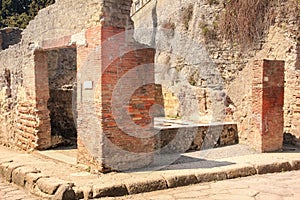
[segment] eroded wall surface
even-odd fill
[[[53,136],[59,135],[70,139],[69,132],[77,131],[78,153],[78,162],[88,164],[98,171],[131,169],[144,166],[151,162],[155,142],[153,137],[148,137],[153,127],[153,116],[149,113],[150,107],[155,103],[154,64],[154,50],[148,46],[139,44],[133,40],[133,31],[128,31],[133,25],[130,15],[132,0],[97,0],[81,1],[61,0],[41,11],[23,32],[21,42],[10,48],[0,53],[1,70],[3,71],[1,97],[1,123],[4,124],[0,133],[4,145],[17,147],[25,150],[46,149],[57,144]],[[72,93],[75,81],[77,86],[74,97]],[[76,131],[71,117],[75,118]]]
[[[100,24],[100,9],[103,3],[102,1],[91,0],[90,2],[82,1],[61,0],[41,11],[22,33],[22,38],[21,42],[5,50],[0,52],[1,73],[10,72],[11,76],[11,84],[6,83],[5,87],[1,91],[1,103],[3,108],[8,107],[10,109],[1,109],[1,122],[2,126],[1,137],[4,138],[1,142],[9,146],[14,146],[26,150],[32,150],[36,148],[44,149],[51,146],[51,133],[49,112],[47,108],[47,104],[49,97],[49,91],[47,91],[48,83],[48,75],[44,73],[47,68],[44,55],[37,53],[37,50],[43,50],[46,41],[52,40],[51,44],[53,47],[66,46],[77,43],[83,45],[85,41],[76,41],[81,39],[56,40],[68,36],[70,39],[72,35],[83,32],[86,28]],[[6,91],[10,91],[11,95],[7,95]]]
[[[284,133],[290,133],[299,138],[299,130],[298,103],[299,78],[298,73],[299,69],[299,19],[292,14],[296,5],[290,5],[291,1],[285,1],[278,7],[274,8],[276,14],[275,24],[271,26],[263,41],[258,42],[253,48],[242,51],[237,47],[223,40],[214,40],[219,34],[215,28],[218,24],[218,16],[224,9],[222,1],[216,4],[209,5],[207,1],[201,0],[174,1],[164,0],[153,0],[140,10],[132,15],[135,25],[135,37],[138,41],[155,46],[157,50],[156,55],[156,82],[163,85],[164,101],[168,103],[165,108],[166,115],[171,117],[188,118],[189,115],[191,120],[210,122],[214,120],[234,121],[238,123],[238,127],[240,142],[252,145],[257,141],[253,139],[251,131],[255,126],[255,117],[252,112],[252,81],[253,73],[252,68],[254,60],[285,60],[284,129]]]

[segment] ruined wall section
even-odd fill
[[[22,33],[22,39],[20,43],[3,51],[0,52],[0,74],[10,74],[11,80],[11,88],[9,91],[7,82],[4,75],[1,79],[1,85],[5,85],[1,89],[1,96],[0,100],[1,104],[1,131],[1,142],[8,146],[13,146],[25,150],[32,150],[36,148],[44,149],[51,146],[50,121],[49,112],[47,108],[47,104],[49,97],[48,91],[43,92],[43,84],[46,78],[43,73],[47,68],[44,62],[45,58],[43,54],[36,52],[46,48],[50,48],[49,43],[54,48],[67,46],[72,44],[82,45],[86,45],[85,36],[85,30],[90,27],[100,25],[103,14],[102,9],[103,1],[93,0],[86,1],[82,0],[73,1],[71,0],[59,0],[54,4],[46,8],[41,10],[35,18]],[[35,95],[39,91],[39,96]],[[8,95],[10,90],[11,95]]]
[[[226,120],[238,122],[238,126],[240,141],[246,143],[251,143],[251,130],[253,126],[253,118],[251,108],[251,95],[252,70],[253,60],[285,60],[285,87],[284,120],[285,132],[289,132],[299,137],[298,112],[298,88],[299,44],[299,21],[293,13],[296,6],[290,5],[290,1],[285,1],[275,9],[277,15],[274,26],[270,28],[269,32],[263,41],[259,41],[254,47],[245,51],[241,51],[238,46],[232,45],[227,41],[218,39],[218,17],[224,8],[222,3],[209,5],[208,1],[202,0],[173,1],[165,0],[153,0],[140,11],[133,15],[136,30],[135,35],[138,41],[149,44],[155,39],[155,44],[157,48],[156,63],[160,66],[156,68],[156,81],[160,82],[168,75],[169,82],[163,82],[165,103],[172,103],[166,109],[170,108],[168,112],[173,116],[182,115],[179,103],[182,89],[189,94],[184,96],[185,101],[195,105],[195,96],[199,107],[200,118],[197,119],[211,120],[210,116],[214,107],[212,103],[219,99],[220,95],[214,97],[208,88],[209,82],[204,75],[208,68],[214,68],[216,73],[209,73],[213,76],[221,77],[225,94],[225,98],[221,98],[221,102],[225,102],[225,107],[221,108]],[[192,46],[186,47],[186,38],[206,50],[207,55],[201,51],[192,51]],[[197,65],[190,61],[191,55],[202,60]],[[179,84],[178,74],[182,74],[187,84]],[[170,111],[173,106],[177,111]],[[191,105],[189,109],[195,110]]]
[[[14,145],[25,150],[35,148],[35,144],[37,140],[35,128],[37,127],[38,123],[34,107],[35,107],[35,101],[32,90],[26,90],[34,87],[34,72],[30,72],[26,70],[28,65],[32,64],[34,63],[29,61],[25,62],[22,57],[32,56],[21,52],[20,45],[16,45],[6,50],[1,52],[0,60],[1,66],[0,65],[1,71],[1,118],[1,143],[9,146]]]
[[[156,56],[156,83],[163,85],[163,92],[165,100],[165,111],[167,117],[176,118],[182,118],[196,122],[210,122],[223,120],[226,114],[221,101],[225,98],[223,90],[223,84],[222,76],[218,70],[216,65],[211,59],[205,44],[198,40],[192,33],[199,36],[199,30],[190,30],[194,27],[198,27],[196,21],[191,21],[189,26],[186,20],[198,19],[196,15],[206,14],[206,10],[202,9],[207,3],[203,1],[175,1],[159,0],[157,1],[153,0],[148,3],[140,10],[132,16],[135,24],[135,37],[138,41],[155,47],[157,51]],[[188,25],[191,29],[186,29]],[[213,109],[218,107],[220,110]],[[185,20],[184,16],[188,17]]]
[[[224,43],[218,44],[208,44],[204,36],[202,27],[204,23],[211,25],[215,23],[216,13],[220,13],[223,8],[221,4],[215,5],[210,5],[204,0],[194,1],[192,0],[184,1],[152,0],[139,11],[132,16],[135,24],[135,38],[140,42],[155,46],[157,50],[156,57],[156,82],[163,85],[163,90],[165,101],[165,111],[167,117],[177,117],[199,122],[208,122],[224,120],[232,121],[232,103],[230,97],[226,96],[226,87],[229,82],[232,81],[237,73],[244,68],[246,62],[236,48],[232,49],[229,44]]]
[[[253,115],[249,101],[252,101],[251,85],[252,79],[249,77],[253,77],[252,67],[255,60],[261,60],[265,59],[272,60],[281,60],[285,61],[285,75],[284,98],[284,133],[290,133],[300,139],[299,131],[300,127],[298,122],[299,118],[296,110],[299,110],[298,103],[299,77],[299,27],[300,21],[294,16],[292,11],[286,10],[287,15],[277,15],[275,25],[270,28],[260,48],[256,50],[254,55],[247,58],[248,60],[243,69],[229,85],[228,90],[229,95],[235,103],[237,108],[238,108],[234,114],[234,118],[240,124],[239,128],[241,140],[247,143],[254,142],[250,128],[255,126],[255,122],[257,117]],[[293,8],[296,8],[289,5],[289,1],[280,5],[282,6],[276,9],[280,11]],[[242,91],[241,88],[245,88]]]
[[[130,9],[131,11],[132,0],[104,0],[103,9],[103,18],[104,24],[102,25],[109,26],[113,26],[119,28],[133,29],[133,23],[130,17]]]
[[[28,45],[41,46],[43,41],[55,39],[73,35],[81,32],[90,27],[100,25],[101,20],[103,16],[102,9],[103,1],[95,0],[91,0],[87,1],[81,0],[74,1],[70,0],[58,0],[55,4],[51,5],[44,9],[40,10],[37,16],[31,21],[27,27],[23,32],[22,44],[25,46]]]

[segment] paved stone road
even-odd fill
[[[0,178],[0,200],[36,200],[40,199],[29,194],[25,191],[22,189],[21,189],[14,185],[9,184],[4,182],[2,178]]]
[[[260,175],[237,179],[227,180],[219,182],[206,183],[202,184],[178,188],[148,193],[116,198],[105,198],[105,200],[124,200],[162,200],[207,200],[257,200],[300,200],[300,171],[293,171],[290,172],[275,174]]]
[[[270,199],[275,200],[296,200],[300,199],[300,171],[294,171],[283,173],[262,175],[236,179],[222,181],[218,182],[206,183],[190,186],[154,192],[129,196],[116,198],[104,198],[100,200],[141,200],[139,199],[148,200],[190,200],[198,200],[202,199],[213,200],[254,200],[266,200]],[[0,200],[38,200],[39,198],[34,197],[16,186],[10,184],[4,183],[2,179],[0,179]]]

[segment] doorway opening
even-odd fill
[[[77,52],[75,47],[71,47],[67,48],[63,48],[51,50],[46,51],[47,62],[48,68],[48,80],[49,88],[49,98],[48,102],[47,107],[50,112],[51,135],[51,139],[52,147],[68,147],[77,148],[77,132],[76,123],[77,117],[76,96],[77,98],[76,91],[77,63]]]

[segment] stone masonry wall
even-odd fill
[[[55,48],[68,46],[76,43],[78,46],[85,45],[84,32],[86,28],[102,24],[101,23],[103,12],[100,12],[104,1],[92,0],[86,1],[80,0],[76,1],[68,0],[59,0],[54,4],[38,12],[39,13],[23,32],[21,42],[5,50],[0,52],[0,68],[1,74],[10,72],[12,81],[11,88],[11,95],[7,95],[7,85],[1,88],[1,127],[2,131],[0,131],[1,138],[5,138],[0,142],[10,146],[14,146],[26,150],[32,150],[38,148],[43,149],[51,146],[50,121],[49,112],[46,106],[49,98],[47,91],[42,91],[47,85],[42,85],[49,79],[46,73],[44,78],[42,75],[47,68],[44,69],[44,64],[45,57],[41,54],[34,52],[43,48]],[[68,37],[68,41],[60,39]],[[51,45],[46,42],[50,41]]]
[[[223,40],[215,40],[218,34],[216,27],[218,23],[218,13],[222,13],[224,8],[222,3],[209,5],[207,1],[203,0],[171,1],[167,0],[151,0],[143,9],[132,16],[135,23],[135,38],[141,42],[154,45],[157,49],[156,56],[156,81],[168,92],[164,93],[165,102],[172,103],[166,106],[166,114],[170,112],[170,116],[184,117],[184,115],[194,115],[198,121],[212,121],[212,115],[221,115],[219,119],[227,121],[234,121],[238,123],[238,127],[240,142],[250,144],[251,131],[254,127],[252,123],[253,117],[251,103],[252,92],[251,88],[252,78],[252,68],[254,60],[260,60],[264,59],[285,61],[285,75],[284,132],[291,133],[299,138],[299,134],[297,96],[298,92],[299,38],[299,18],[295,17],[293,10],[296,5],[290,5],[291,1],[284,1],[275,10],[276,16],[275,25],[270,28],[265,38],[257,43],[253,48],[243,52],[237,47]],[[184,96],[185,102],[189,102],[182,113],[181,96]],[[213,88],[211,82],[217,81],[222,89]],[[176,108],[172,113],[168,107]],[[225,103],[222,107],[218,101]],[[206,77],[217,77],[210,79]],[[191,112],[197,110],[197,113]],[[192,110],[189,112],[185,109]]]
[[[8,112],[1,115],[3,124],[10,122],[10,126],[4,126],[0,136],[6,138],[3,143],[26,150],[45,149],[53,145],[51,138],[51,133],[56,131],[53,121],[51,127],[51,117],[55,106],[52,101],[53,94],[59,88],[62,79],[54,74],[62,70],[64,61],[57,65],[52,61],[59,57],[52,55],[69,47],[76,48],[78,85],[77,92],[78,122],[78,162],[93,166],[97,170],[104,171],[108,169],[131,169],[147,165],[152,161],[153,139],[147,139],[140,135],[132,136],[127,133],[141,133],[136,130],[123,130],[115,124],[118,116],[122,121],[122,115],[113,115],[113,109],[120,110],[128,109],[130,121],[138,127],[148,127],[150,132],[153,122],[149,109],[155,101],[154,68],[153,64],[154,50],[147,46],[138,44],[133,40],[132,32],[123,32],[133,27],[130,17],[131,0],[95,0],[83,1],[59,0],[54,4],[40,11],[23,32],[22,39],[20,43],[0,53],[1,70],[5,73],[3,77],[3,96],[0,101],[6,106],[9,99],[14,96],[15,110],[7,109],[0,112]],[[122,76],[134,73],[126,81],[128,88],[121,92],[120,95],[130,93],[135,88],[128,105],[112,106],[111,101],[118,82],[122,80]],[[8,73],[13,71],[17,68],[24,81],[11,90],[14,95],[10,95],[10,86]],[[70,81],[71,74],[64,77],[64,81]],[[140,80],[142,81],[140,87],[135,87]],[[144,65],[145,69],[137,68]],[[149,155],[142,154],[145,150]]]

